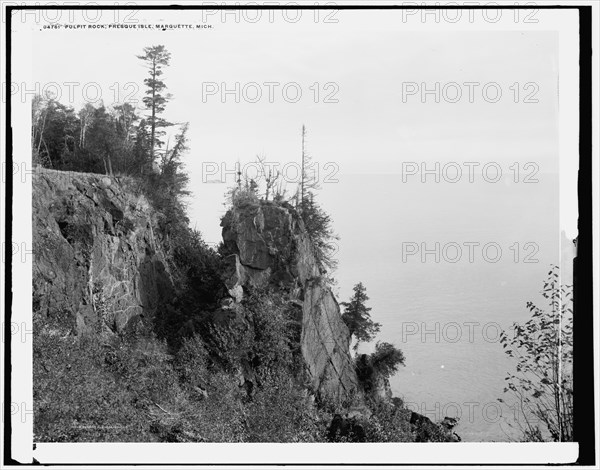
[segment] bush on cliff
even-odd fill
[[[368,404],[372,414],[370,418],[364,422],[364,426],[367,442],[413,442],[415,439],[414,434],[409,422],[410,412],[402,407],[395,406],[391,401],[373,397],[368,399]]]
[[[286,359],[278,360],[271,356],[281,352],[279,346],[269,353],[253,350],[262,357],[270,357],[271,368],[262,368],[266,363],[259,363],[253,373],[247,369],[253,365],[248,359],[253,353],[245,347],[236,348],[235,334],[231,333],[228,337],[232,340],[220,343],[225,349],[221,354],[229,359],[213,361],[204,342],[199,335],[184,340],[175,362],[185,389],[191,394],[195,391],[203,423],[196,426],[196,432],[208,441],[237,442],[317,442],[322,440],[322,431],[316,418],[314,405],[308,398],[306,390],[290,370]],[[271,341],[258,339],[258,343],[266,347]],[[223,431],[217,435],[213,425],[221,426]],[[251,380],[254,386],[250,388],[246,386]],[[223,363],[227,364],[226,368],[221,367]],[[234,365],[239,368],[236,372]]]
[[[360,282],[353,287],[354,294],[349,302],[342,302],[339,304],[345,308],[342,314],[342,319],[348,328],[351,335],[355,337],[356,341],[354,348],[356,350],[361,342],[368,342],[372,340],[380,330],[381,324],[374,322],[371,318],[370,314],[371,308],[366,306],[366,302],[369,298],[366,293],[366,287]]]
[[[206,322],[200,333],[210,361],[229,371],[244,370],[253,375],[258,382],[272,374],[289,372],[294,373],[302,369],[302,361],[299,348],[301,327],[297,311],[278,293],[269,289],[257,289],[247,295],[235,311],[222,311],[217,315],[207,317]]]
[[[397,372],[399,366],[404,364],[404,356],[401,350],[389,343],[383,342],[377,342],[375,350],[372,354],[360,354],[355,359],[355,365],[357,376],[365,392],[369,394],[376,391],[379,384],[386,383],[391,376]]]
[[[262,379],[260,386],[246,406],[246,420],[248,424],[247,442],[323,442],[322,430],[317,419],[317,413],[315,405],[309,399],[304,388],[299,386],[292,375],[286,372],[278,374],[270,374]]]
[[[300,214],[313,247],[315,258],[320,269],[323,275],[336,269],[337,265],[337,261],[334,257],[337,250],[337,241],[340,238],[334,233],[333,226],[333,222],[331,216],[316,202],[312,193],[309,194],[300,205]]]

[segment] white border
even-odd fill
[[[13,321],[24,322],[25,342],[13,341],[12,358],[18,358],[18,364],[13,365],[12,387],[13,401],[26,404],[20,412],[25,422],[13,419],[13,459],[30,463],[33,455],[41,462],[119,462],[126,463],[187,462],[258,463],[277,462],[380,463],[524,463],[532,464],[575,462],[577,454],[577,444],[554,444],[462,443],[458,445],[436,444],[370,444],[366,445],[304,444],[246,444],[242,445],[218,444],[38,444],[36,452],[31,452],[32,424],[27,403],[32,403],[31,372],[31,341],[26,329],[31,330],[31,256],[25,255],[25,263],[18,262],[19,253],[13,265]],[[541,25],[512,25],[514,29],[540,30],[557,29],[560,33],[560,127],[561,131],[560,156],[561,175],[564,170],[573,167],[573,156],[578,154],[578,128],[574,126],[573,115],[578,120],[578,29],[567,25],[571,20],[568,10],[559,10],[556,20],[546,18]],[[23,181],[15,181],[13,199],[13,241],[25,244],[25,250],[31,246],[31,178],[25,176]],[[13,102],[14,142],[14,163],[29,163],[30,104]],[[30,82],[31,43],[28,35],[18,30],[18,36],[13,34],[13,82]],[[594,207],[598,208],[598,107],[594,108]],[[598,276],[594,280],[594,325],[595,351],[598,352]],[[598,44],[598,6],[596,2],[576,2],[593,5],[594,44]],[[598,218],[594,222],[594,266],[598,267]],[[393,2],[398,5],[415,6],[426,4],[442,5],[446,2],[421,1],[417,2]],[[449,24],[436,24],[435,30],[451,30],[456,26]],[[598,406],[596,402],[596,446],[598,450]],[[594,79],[594,99],[598,99],[598,81]],[[593,57],[593,70],[598,71],[598,54]],[[482,28],[480,25],[462,25],[464,30]],[[500,1],[491,4],[514,5],[516,1]],[[595,367],[595,386],[598,391],[598,363]],[[488,24],[485,29],[498,30],[498,25]],[[463,2],[475,6],[489,2]],[[573,188],[573,180],[565,182],[567,188]],[[423,29],[432,25],[416,25],[415,29]],[[5,145],[4,125],[2,127],[2,145]],[[197,2],[209,6],[217,2]],[[510,29],[510,25],[502,24],[502,30]],[[357,3],[339,1],[339,5]],[[168,4],[168,2],[152,2],[149,4]],[[96,2],[111,5],[119,2]],[[561,194],[565,187],[561,178]],[[553,1],[549,4],[569,3]],[[452,6],[461,2],[447,2]],[[311,5],[315,2],[297,2]],[[64,2],[71,5],[78,2]]]
[[[95,443],[91,444],[38,444],[35,456],[41,463],[78,463],[90,461],[98,461],[103,463],[142,464],[164,461],[174,464],[180,464],[192,461],[204,464],[218,463],[229,464],[275,464],[285,462],[300,464],[335,464],[350,463],[358,465],[373,464],[415,464],[419,463],[438,464],[457,462],[463,464],[495,463],[502,464],[523,464],[572,463],[578,459],[578,443],[448,443],[444,444],[412,443],[343,444],[289,444],[271,443],[249,444],[185,444],[181,443],[139,444],[112,443],[108,444]],[[134,446],[140,452],[131,452]]]

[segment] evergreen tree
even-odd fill
[[[158,129],[170,126],[171,124],[159,116],[165,109],[167,103],[171,98],[171,94],[164,94],[167,85],[160,78],[163,73],[163,68],[169,65],[171,55],[163,45],[144,48],[144,54],[137,57],[146,63],[150,76],[143,81],[148,87],[143,101],[146,107],[151,112],[146,122],[150,127],[150,154],[151,164],[155,161],[156,149],[161,147],[163,143],[160,138],[165,132]]]
[[[119,160],[119,144],[114,119],[106,110],[103,105],[94,110],[92,114],[91,123],[85,141],[85,148],[88,153],[88,157],[90,164],[95,165],[94,169],[96,173],[103,173],[112,175],[116,169],[114,163]]]
[[[317,263],[322,272],[335,269],[337,261],[332,257],[336,250],[335,240],[339,240],[337,236],[333,231],[331,217],[315,202],[313,194],[311,192],[310,195],[302,204],[303,208],[301,214],[306,229],[315,251],[314,251]]]
[[[34,99],[32,109],[33,126],[32,131],[32,147],[34,151],[34,161],[55,169],[63,169],[71,160],[76,151],[76,144],[75,137],[78,125],[78,120],[73,108],[61,104],[52,97],[43,98],[39,96]]]
[[[303,124],[302,129],[302,150],[300,186],[296,198],[298,211],[302,218],[306,229],[315,250],[315,255],[317,263],[322,272],[335,269],[337,263],[333,256],[336,250],[335,240],[339,240],[337,236],[333,231],[331,218],[319,205],[315,200],[315,192],[320,189],[318,182],[318,171],[314,170],[311,158],[306,150],[306,139],[307,133],[306,128]]]
[[[399,365],[404,365],[405,359],[403,352],[390,343],[377,341],[375,350],[370,357],[372,365],[376,373],[387,379],[396,373],[398,370]]]
[[[178,199],[182,196],[186,196],[190,193],[186,189],[189,178],[187,174],[182,171],[183,167],[183,163],[181,159],[182,155],[189,150],[187,143],[187,134],[189,127],[189,123],[184,123],[180,131],[175,137],[175,144],[172,149],[167,149],[164,154],[161,160],[160,168],[162,184],[168,192],[169,196],[173,199]]]
[[[370,314],[371,308],[366,306],[366,302],[369,298],[366,293],[366,287],[360,282],[353,287],[354,294],[349,302],[343,302],[340,304],[346,308],[342,315],[342,319],[349,329],[351,335],[355,337],[357,341],[354,347],[356,351],[360,342],[370,342],[380,330],[381,324],[375,322],[371,319]]]

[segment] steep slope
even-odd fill
[[[78,333],[107,331],[120,332],[135,329],[142,318],[150,319],[163,303],[173,297],[174,288],[157,233],[157,216],[144,196],[135,194],[133,181],[125,179],[117,180],[101,175],[44,170],[34,175],[33,189],[34,311],[38,314],[64,319],[62,323]],[[259,202],[233,208],[222,221],[225,248],[230,254],[224,262],[230,269],[224,274],[225,284],[235,303],[242,300],[245,289],[270,285],[284,293],[301,312],[301,349],[313,391],[320,395],[347,402],[357,395],[359,387],[349,350],[350,335],[341,318],[339,305],[330,289],[321,278],[310,241],[302,221],[291,206]]]
[[[170,441],[316,442],[340,439],[411,441],[423,421],[435,436],[422,439],[450,439],[438,425],[430,424],[393,401],[384,384],[374,380],[371,392],[365,388],[364,372],[359,380],[349,351],[350,333],[342,320],[339,305],[320,272],[309,236],[299,215],[291,205],[253,200],[235,204],[222,220],[224,246],[219,255],[210,249],[210,261],[194,251],[199,247],[171,237],[168,263],[160,233],[167,233],[164,217],[137,190],[136,180],[43,169],[33,176],[34,403],[36,436],[42,441]],[[198,305],[197,292],[211,291],[210,300]],[[327,406],[318,407],[305,385]],[[169,344],[166,332],[184,340]],[[276,373],[269,377],[259,373],[262,366]],[[370,399],[381,397],[377,408],[369,408]],[[186,259],[183,271],[173,252]],[[323,433],[322,423],[330,423],[326,437]],[[179,281],[175,284],[169,265]],[[262,292],[268,286],[275,292]]]
[[[357,379],[349,352],[350,334],[341,318],[339,306],[333,294],[321,277],[309,238],[302,221],[293,208],[285,204],[280,205],[266,202],[249,203],[237,205],[227,213],[222,222],[225,249],[230,254],[226,260],[230,268],[226,283],[231,296],[238,302],[243,298],[245,289],[270,285],[288,292],[291,301],[302,305],[302,318],[301,350],[310,376],[312,390],[320,395],[347,402],[357,395],[359,388]]]
[[[108,330],[120,332],[133,327],[143,315],[151,316],[163,300],[171,297],[172,283],[159,242],[154,233],[156,221],[146,199],[127,189],[128,180],[118,182],[102,175],[56,171],[44,169],[35,173],[33,179],[33,250],[35,258],[33,272],[34,313],[62,319],[79,333]]]

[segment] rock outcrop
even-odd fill
[[[238,302],[244,297],[244,289],[271,286],[277,287],[288,294],[290,301],[302,305],[302,321],[301,348],[311,382],[311,387],[316,394],[340,401],[349,401],[358,394],[359,386],[349,352],[350,334],[341,317],[339,306],[331,290],[322,279],[309,237],[300,218],[291,206],[283,204],[249,202],[242,205],[238,205],[227,213],[222,222],[225,249],[230,254],[227,259],[229,267],[225,282],[231,296]]]
[[[159,242],[153,231],[157,223],[147,200],[127,187],[128,181],[124,179],[119,182],[106,176],[84,173],[63,172],[44,169],[36,172],[33,177],[33,251],[35,259],[33,276],[34,314],[61,317],[80,334],[89,331],[106,331],[121,332],[133,327],[143,316],[150,317],[163,300],[171,295],[173,287]]]
[[[63,319],[63,324],[79,334],[90,332],[125,332],[147,322],[174,294],[173,282],[161,246],[156,213],[143,195],[137,195],[133,181],[123,178],[118,180],[102,175],[44,170],[35,173],[33,180],[33,250],[35,258],[33,280],[34,314]],[[222,222],[225,252],[230,253],[224,260],[226,271],[222,274],[231,299],[224,299],[221,308],[212,315],[233,313],[248,289],[272,286],[293,304],[301,317],[301,349],[312,390],[316,395],[347,403],[362,393],[349,352],[350,334],[341,318],[339,306],[331,290],[322,278],[309,237],[300,218],[290,205],[264,202],[238,205],[227,213]]]

